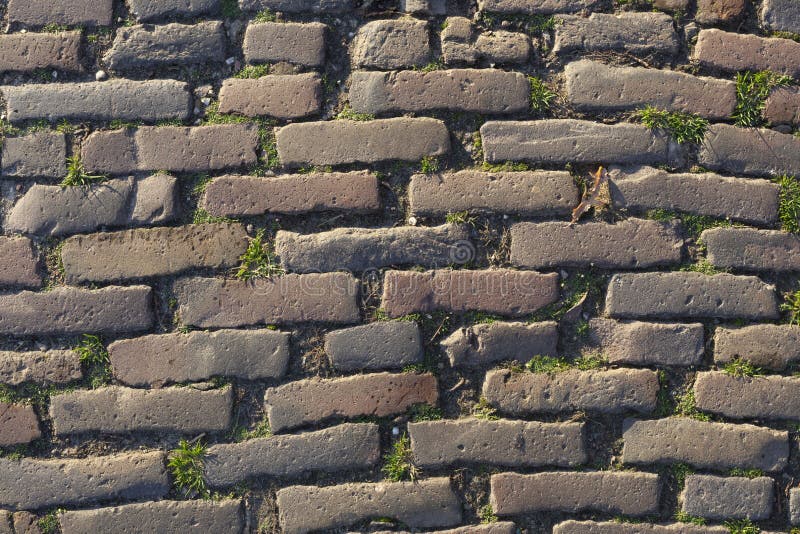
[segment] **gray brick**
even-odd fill
[[[292,75],[269,75],[254,79],[224,79],[219,95],[219,112],[224,113],[235,113],[247,116],[269,116],[281,119],[293,119],[316,114],[320,111],[322,92],[322,87],[319,75],[315,73]]]
[[[504,64],[523,64],[527,62],[533,50],[536,57],[536,49],[531,46],[530,39],[525,33],[519,32],[512,32],[500,30],[495,30],[489,33],[481,33],[477,38],[475,42],[475,49],[478,57],[491,64],[495,63]]]
[[[286,23],[269,22],[249,24],[246,29],[243,45],[244,58],[249,63],[265,63],[288,62],[295,64],[312,67],[323,66],[325,57],[325,41],[326,25],[317,22],[305,23]]]
[[[0,383],[16,386],[26,382],[39,383],[54,383],[61,384],[81,379],[83,375],[80,360],[78,354],[71,350],[50,350],[48,351],[32,351],[22,352],[0,351]]]
[[[129,6],[132,14],[140,21],[147,22],[164,18],[181,17],[196,17],[204,15],[212,15],[218,13],[220,8],[221,0],[129,0]]]
[[[590,321],[590,340],[612,364],[622,364],[646,366],[694,366],[702,363],[704,352],[704,329],[702,324],[653,323],[634,321],[616,321],[608,319],[597,318]]]
[[[42,280],[38,272],[39,257],[32,241],[26,238],[18,237],[0,237],[0,287],[15,287],[36,288],[42,286]]]
[[[9,0],[7,7],[8,18],[10,23],[18,23],[33,26],[43,26],[48,24],[67,25],[111,25],[113,13],[113,0]]]
[[[512,360],[524,363],[534,355],[556,356],[558,338],[557,323],[550,321],[528,324],[520,322],[497,322],[477,324],[458,329],[445,339],[441,343],[453,367],[482,367],[495,362]]]
[[[765,119],[771,123],[776,124],[800,124],[800,90],[790,87],[780,87],[771,91],[771,92],[765,103],[762,113]]]
[[[2,176],[17,178],[63,178],[66,173],[66,140],[63,134],[52,132],[44,131],[21,137],[5,137],[2,147]]]
[[[429,60],[431,52],[429,41],[429,35],[426,21],[410,19],[401,19],[397,20],[378,20],[369,22],[360,27],[353,41],[351,56],[354,66],[381,69],[399,69],[425,65]]]
[[[6,447],[26,444],[42,436],[39,426],[39,421],[32,405],[14,404],[0,401],[0,446]]]
[[[378,321],[370,324],[328,332],[325,336],[325,351],[335,369],[343,372],[368,371],[400,368],[423,361],[423,346],[419,326],[414,321]]]
[[[710,169],[750,175],[767,175],[800,174],[800,139],[790,134],[785,134],[769,129],[742,128],[723,124],[710,125],[698,155],[699,164]]]
[[[604,522],[567,520],[554,526],[553,534],[729,534],[729,528],[722,526],[699,526],[682,522],[665,524],[629,523],[612,521]]]
[[[189,25],[174,23],[161,26],[143,25],[118,28],[113,44],[103,57],[104,62],[113,70],[127,70],[153,68],[175,65],[203,64],[213,62],[223,62],[226,58],[226,41],[223,23],[216,20]]]
[[[15,534],[12,523],[12,514],[6,511],[0,511],[0,534]]]
[[[440,0],[400,0],[400,10],[406,13],[416,13],[428,15],[445,15],[447,11],[446,1]]]
[[[800,488],[792,488],[789,492],[789,517],[791,525],[796,525],[800,524]]]
[[[460,527],[453,529],[431,531],[436,534],[515,534],[517,530],[516,525],[512,522],[497,521],[478,525],[469,525]],[[411,532],[405,531],[375,531],[375,534],[388,534],[392,532],[399,534],[412,534]]]
[[[738,71],[749,70],[753,71],[768,70],[795,77],[800,77],[800,44],[789,39],[760,37],[755,35],[733,33],[715,29],[704,29],[699,32],[696,45],[691,59],[698,61],[704,67],[730,71]]]
[[[758,230],[747,228],[717,228],[702,232],[701,239],[708,249],[707,257],[711,264],[722,269],[732,269],[750,271],[800,271],[800,236],[786,232],[773,230]]]
[[[352,10],[354,6],[353,0],[239,0],[239,4],[242,9],[246,11],[258,11],[266,9],[273,11],[277,11],[291,13],[301,13],[305,12],[322,13],[341,13]]]
[[[597,3],[595,0],[544,0],[540,2],[532,3],[525,0],[478,0],[478,7],[480,11],[494,12],[508,14],[521,14],[525,15],[546,14],[565,12],[577,12],[596,7]]]
[[[553,52],[557,54],[566,54],[579,51],[589,52],[612,51],[625,52],[640,56],[652,55],[673,56],[679,51],[679,42],[670,16],[663,13],[623,13],[619,15],[592,13],[588,18],[566,15],[557,17],[560,22],[556,25]]]
[[[764,26],[769,29],[775,31],[781,31],[795,33],[800,33],[800,11],[795,2],[788,0],[766,0],[761,4],[760,18]]]
[[[724,364],[732,361],[737,358],[741,358],[751,362],[758,367],[764,367],[777,370],[781,370],[793,363],[800,360],[800,326],[792,325],[779,325],[762,324],[736,328],[717,327],[715,331],[714,344],[714,361],[718,364]]]
[[[0,57],[0,73],[14,71],[28,72],[40,69],[53,69],[67,71],[80,71],[80,45],[81,33],[77,31],[54,33],[24,33],[0,35],[0,49],[3,53]]]
[[[735,419],[786,420],[800,420],[800,378],[793,377],[773,376],[746,377],[738,378],[722,371],[698,372],[694,387],[697,409]]]
[[[682,503],[682,511],[690,516],[701,517],[714,520],[739,519],[763,520],[768,518],[771,514],[774,497],[773,479],[768,477],[757,477],[753,479],[742,477],[722,477],[707,475],[691,475],[686,477],[685,487],[681,495]]]

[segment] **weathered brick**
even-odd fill
[[[113,0],[8,0],[7,10],[9,22],[35,26],[43,26],[48,24],[67,25],[111,25],[113,13]]]
[[[423,357],[423,346],[419,326],[414,321],[378,321],[370,324],[332,331],[326,334],[324,347],[333,367],[339,371],[350,372],[364,370],[396,369],[420,362]]]
[[[291,119],[303,117],[318,113],[321,105],[322,87],[319,75],[314,73],[291,75],[269,75],[254,79],[240,79],[232,78],[223,81],[219,96],[219,112],[224,113],[235,113],[247,116],[270,116],[282,119]]]
[[[62,178],[66,172],[66,140],[64,134],[53,132],[44,131],[21,137],[6,137],[2,146],[2,164],[1,171],[3,177],[28,178]]]
[[[132,13],[137,19],[142,22],[174,17],[196,17],[211,14],[215,14],[220,10],[221,0],[129,0],[129,6]]]
[[[583,438],[583,423],[547,423],[504,420],[490,421],[471,418],[445,421],[429,421],[409,424],[408,428],[415,463],[421,467],[434,468],[466,463],[471,464],[510,466],[516,467],[561,466],[568,467],[583,464],[587,459]]]
[[[490,523],[475,525],[462,526],[454,529],[441,530],[431,531],[436,534],[515,534],[517,530],[516,525],[512,522],[495,521]],[[392,532],[399,534],[413,534],[408,531],[398,531],[375,531],[375,534],[388,534]]]
[[[500,30],[495,30],[489,33],[481,33],[477,38],[475,42],[475,48],[478,58],[483,60],[491,64],[497,63],[502,64],[523,64],[527,62],[532,52],[536,50],[531,46],[530,39],[525,33],[519,32],[512,32]]]
[[[423,272],[389,271],[385,273],[382,307],[392,318],[415,312],[430,312],[438,310],[461,312],[473,310],[512,316],[519,316],[529,314],[559,299],[558,275],[554,273],[542,274],[537,272],[497,269],[481,271],[455,270],[440,270]]]
[[[30,510],[65,505],[78,505],[99,501],[157,499],[164,497],[170,490],[169,479],[164,468],[165,458],[162,452],[135,452],[114,455],[76,459],[37,459],[23,458],[19,460],[0,458],[0,507],[13,510],[25,509]]]
[[[258,11],[267,9],[273,11],[293,13],[313,12],[314,13],[341,13],[353,9],[354,4],[353,0],[239,0],[239,4],[242,9],[248,11]]]
[[[181,320],[186,324],[201,328],[220,327],[236,327],[248,325],[316,321],[335,323],[355,323],[361,319],[358,304],[358,281],[347,273],[328,273],[301,275],[290,274],[266,279],[258,279],[247,282],[212,278],[188,278],[178,281],[175,286]]]
[[[331,428],[294,435],[282,435],[252,439],[239,443],[214,445],[208,449],[205,464],[205,478],[212,487],[226,487],[254,478],[273,477],[292,478],[311,472],[331,473],[352,470],[369,469],[380,461],[380,438],[378,426],[374,424],[354,424],[346,423]]]
[[[788,232],[772,230],[757,230],[749,228],[718,228],[703,231],[700,238],[707,247],[708,262],[722,269],[733,269],[749,271],[800,271],[800,237]]]
[[[45,119],[51,122],[65,120],[88,121],[100,121],[123,120],[152,122],[177,119],[184,120],[188,118],[191,110],[191,95],[188,91],[186,83],[175,80],[148,80],[144,81],[122,80],[107,80],[109,81],[54,84],[30,84],[0,87],[6,102],[7,119],[13,122]]]
[[[22,352],[0,351],[0,383],[16,386],[26,382],[39,383],[65,383],[82,378],[81,362],[77,353],[71,350],[52,350],[50,351],[34,351]]]
[[[761,6],[760,17],[763,25],[767,28],[774,31],[781,31],[795,33],[800,33],[800,11],[795,3],[791,0],[765,0]]]
[[[13,527],[12,522],[12,514],[6,511],[0,511],[0,534],[16,534]]]
[[[751,479],[743,477],[723,477],[707,475],[691,475],[686,477],[684,490],[681,495],[683,512],[691,516],[720,520],[729,519],[742,519],[761,520],[766,519],[771,515],[774,491],[772,478],[762,476]]]
[[[38,254],[33,244],[29,239],[20,237],[0,237],[0,287],[19,287],[34,288],[42,286],[42,280],[38,272]],[[6,225],[5,229],[9,230]]]
[[[398,69],[424,65],[428,62],[431,52],[426,21],[410,19],[378,20],[369,22],[360,27],[353,41],[351,55],[353,63],[356,67],[362,67],[384,69]]]
[[[80,56],[80,43],[81,33],[77,31],[55,33],[24,33],[0,35],[0,73],[12,71],[30,72],[39,69],[53,69],[67,71],[81,71]]]
[[[446,1],[442,0],[400,0],[400,9],[406,13],[416,13],[430,15],[445,15],[447,11]]]
[[[762,324],[736,328],[717,327],[715,331],[714,344],[714,361],[719,364],[729,363],[738,357],[750,362],[757,366],[778,370],[784,369],[791,364],[800,360],[800,326],[792,325],[779,325]]]
[[[461,502],[451,488],[449,479],[443,477],[407,482],[351,483],[327,487],[305,486],[291,486],[277,491],[277,503],[281,527],[286,534],[304,533],[317,530],[349,526],[362,520],[377,517],[391,517],[412,528],[427,528],[458,525],[462,519]]]
[[[769,129],[742,128],[722,123],[709,126],[698,154],[698,163],[710,169],[750,175],[767,175],[800,174],[800,139],[790,134],[785,134]]]
[[[38,419],[32,405],[13,404],[0,401],[0,445],[4,447],[25,444],[41,437],[41,433]]]
[[[14,534],[42,534],[42,530],[39,525],[39,518],[35,513],[24,511],[16,512],[11,515],[13,530]]]
[[[553,526],[553,534],[727,534],[731,531],[725,526],[699,526],[682,522],[667,524],[628,523],[614,521],[602,522],[569,520]]]
[[[126,388],[118,386],[109,386],[93,390],[80,390],[51,396],[49,414],[53,421],[53,433],[58,436],[94,432],[113,434],[133,432],[173,432],[187,434],[224,431],[230,427],[233,393],[231,386],[216,390],[203,391],[188,387],[179,387],[147,390]]]
[[[494,362],[512,360],[524,363],[534,355],[556,356],[558,336],[557,323],[550,321],[528,324],[520,322],[502,322],[482,323],[458,329],[445,339],[441,343],[453,367],[481,367]]]
[[[649,420],[626,420],[623,427],[623,462],[629,464],[661,464],[686,463],[699,468],[722,470],[739,467],[760,469],[766,471],[781,471],[786,467],[789,453],[788,433],[752,425],[706,422],[684,417],[672,417],[667,419]]]
[[[616,321],[608,319],[597,318],[590,321],[590,338],[593,345],[597,346],[610,363],[649,366],[687,366],[698,365],[702,363],[704,352],[704,329],[702,324],[653,323],[634,321]]]
[[[791,525],[796,525],[800,524],[800,488],[791,488],[789,494],[789,517]]]
[[[134,386],[161,385],[168,383],[205,380],[215,376],[233,377],[251,380],[281,377],[286,373],[289,357],[289,342],[290,334],[268,330],[222,330],[213,332],[196,332],[146,336],[113,342],[108,347],[113,374],[120,382]]]
[[[695,272],[680,272],[654,273],[617,274],[612,277],[608,287],[605,310],[608,315],[618,318],[671,318],[686,317],[699,318],[708,317],[721,318],[778,319],[779,313],[775,288],[752,276],[736,276],[724,273],[711,276]]]
[[[61,253],[67,282],[73,284],[91,281],[102,282],[172,275],[196,268],[219,269],[228,268],[238,264],[240,256],[248,249],[248,238],[243,225],[236,223],[208,223],[169,228],[139,229],[75,236],[65,240]]]
[[[152,326],[154,319],[151,304],[151,288],[146,286],[108,287],[97,290],[91,290],[68,287],[57,288],[47,292],[32,292],[28,291],[0,296],[0,334],[13,335],[78,334],[89,332],[110,334],[146,330]]]
[[[697,409],[735,419],[788,420],[800,420],[800,404],[798,393],[800,393],[800,379],[793,377],[774,376],[752,377],[735,377],[723,371],[698,372],[694,388]]]
[[[84,141],[82,149],[82,159],[87,171],[120,174],[132,172],[161,170],[179,172],[198,172],[253,165],[257,162],[258,128],[253,124],[223,124],[197,127],[165,126],[95,132]]]
[[[633,516],[647,515],[657,512],[660,489],[658,475],[652,473],[606,472],[549,472],[527,475],[512,473],[503,473],[492,475],[490,481],[491,487],[490,502],[495,513],[502,516],[541,511],[563,511],[567,512],[592,511]]]
[[[324,24],[316,22],[308,23],[286,23],[269,22],[265,23],[249,24],[246,30],[243,45],[244,58],[249,63],[266,63],[285,62],[312,67],[317,67],[324,64],[325,54],[325,33],[327,28]]]
[[[598,3],[594,0],[545,0],[533,3],[525,0],[478,0],[478,7],[480,11],[484,11],[500,13],[533,15],[538,14],[547,14],[565,12],[576,12],[595,7]]]
[[[697,60],[702,66],[729,71],[738,71],[749,70],[753,71],[768,70],[800,78],[800,44],[789,39],[760,37],[755,35],[733,33],[715,29],[704,29],[699,32],[692,59]]]
[[[529,104],[530,86],[526,77],[520,73],[491,69],[455,69],[430,71],[357,72],[352,74],[349,94],[349,102],[355,111],[373,114],[408,112],[419,112],[440,109],[491,114],[518,113],[527,110]]]
[[[579,51],[591,52],[608,51],[626,52],[639,56],[655,54],[669,56],[676,55],[680,47],[671,16],[663,13],[623,13],[619,15],[592,13],[588,18],[584,17],[566,15],[557,17],[559,22],[555,28],[555,37],[553,52],[557,54],[566,54]]]
[[[695,21],[701,24],[707,25],[720,24],[729,24],[741,18],[746,8],[746,4],[745,0],[698,0],[697,5],[697,12],[695,16]]]
[[[771,123],[776,124],[784,124],[789,123],[796,124],[800,124],[800,90],[789,87],[778,87],[771,92],[765,103],[762,113],[765,119]]]
[[[113,70],[127,70],[178,65],[202,64],[212,62],[223,62],[226,58],[226,41],[223,23],[218,21],[210,21],[189,25],[174,23],[161,26],[145,25],[118,28],[112,46],[103,57],[104,62]]]

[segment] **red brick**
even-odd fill
[[[0,446],[9,446],[25,444],[41,437],[41,433],[38,419],[31,405],[12,404],[4,402],[0,402]]]
[[[318,113],[321,105],[322,87],[319,75],[311,73],[292,75],[269,75],[254,79],[228,79],[223,82],[219,95],[219,112],[224,113],[235,113],[247,116],[269,116],[281,119],[295,119]]]
[[[42,282],[41,276],[37,273],[38,255],[31,241],[26,238],[0,237],[0,287],[20,287],[35,288],[41,286]]]

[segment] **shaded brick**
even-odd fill
[[[353,9],[353,0],[239,0],[239,5],[243,10],[250,11],[258,11],[267,9],[273,11],[293,13],[314,12],[312,13],[341,13]]]
[[[623,364],[647,366],[690,366],[702,364],[704,352],[704,329],[702,324],[653,323],[634,321],[616,321],[608,319],[597,318],[590,321],[590,335],[591,343],[599,348],[604,357],[612,364]]]
[[[81,33],[77,31],[54,33],[32,33],[0,35],[0,73],[14,71],[30,72],[39,69],[54,69],[68,71],[80,71],[80,45]]]
[[[0,287],[19,287],[34,288],[42,286],[42,280],[38,272],[38,253],[30,239],[19,237],[0,237]]]
[[[0,445],[5,447],[17,445],[26,444],[42,436],[39,427],[39,422],[32,405],[13,404],[4,402],[0,402]]]
[[[422,361],[424,353],[419,326],[414,321],[378,321],[370,324],[329,332],[325,336],[325,351],[335,369],[346,372],[365,370],[397,369]]]
[[[698,372],[694,388],[697,409],[735,419],[788,420],[800,420],[800,378],[777,376],[744,377],[738,378],[723,371]]]
[[[269,75],[254,79],[240,79],[232,78],[223,81],[219,96],[219,112],[224,113],[235,113],[247,116],[268,116],[284,119],[299,118],[318,113],[321,105],[322,89],[319,75],[315,73],[292,75]]]
[[[66,173],[66,140],[64,134],[53,132],[44,131],[21,137],[5,137],[2,147],[2,176],[20,178],[62,178]]]
[[[789,492],[789,517],[791,525],[796,525],[800,524],[800,488],[792,488]]]
[[[431,15],[445,15],[447,11],[446,1],[441,0],[400,0],[400,8],[403,12],[410,13],[417,13]]]
[[[40,518],[34,513],[23,511],[13,513],[11,518],[13,525],[13,530],[15,534],[43,534],[44,532],[40,527],[38,523]]]
[[[12,524],[12,514],[6,511],[0,511],[0,534],[15,534]]]
[[[765,0],[761,6],[760,17],[763,25],[767,28],[774,31],[782,31],[794,33],[800,33],[800,11],[793,0]]]
[[[667,524],[626,523],[613,521],[605,522],[583,521],[568,520],[554,526],[552,534],[729,534],[729,528],[722,526],[699,526],[682,522]]]
[[[718,24],[727,24],[735,21],[742,17],[746,8],[746,4],[745,0],[698,0],[697,5],[697,12],[695,16],[695,21],[701,24],[707,25]]]
[[[728,71],[738,71],[749,70],[753,71],[768,70],[795,77],[800,77],[800,44],[789,39],[760,37],[755,35],[731,33],[716,29],[700,30],[692,57],[703,66]]]
[[[669,56],[676,55],[680,47],[671,16],[661,13],[623,13],[619,15],[592,13],[588,18],[568,15],[556,17],[560,22],[555,27],[555,37],[553,52],[557,54],[565,54],[580,51],[590,52],[609,51],[627,52],[639,56],[654,54]]]
[[[54,383],[61,384],[81,379],[83,375],[79,355],[71,350],[52,350],[48,351],[34,351],[22,352],[0,351],[0,383],[16,386],[26,382],[39,383]]]
[[[478,324],[458,329],[445,339],[441,343],[453,367],[481,367],[499,361],[513,360],[524,364],[534,355],[556,356],[558,336],[557,323],[550,321],[528,324],[520,322],[495,322]]]
[[[143,25],[118,28],[113,44],[103,57],[104,62],[113,70],[128,70],[142,68],[151,68],[175,65],[188,65],[225,61],[226,41],[223,23],[218,21],[210,21],[189,25],[174,23],[161,26]]]
[[[220,10],[221,0],[129,0],[129,6],[132,14],[140,21],[151,21],[163,18],[180,17],[196,17],[209,14],[215,14]]]
[[[742,519],[761,520],[766,519],[770,516],[774,497],[773,480],[768,477],[757,477],[753,479],[742,477],[722,477],[707,475],[688,475],[685,481],[685,487],[681,495],[683,512],[691,516],[717,520],[732,519]]]
[[[710,263],[722,269],[733,269],[751,271],[800,271],[800,237],[791,233],[773,230],[758,230],[747,228],[719,228],[703,231],[700,238],[707,247],[707,256]]]
[[[353,63],[356,67],[363,67],[383,69],[397,69],[424,65],[428,62],[431,52],[426,21],[410,19],[378,20],[369,22],[360,27],[353,41],[351,56]]]
[[[547,14],[563,12],[576,12],[595,7],[598,3],[594,0],[544,0],[534,3],[524,0],[478,0],[478,7],[480,11],[484,11],[500,13],[532,15],[539,14]]]
[[[783,124],[787,123],[800,124],[800,91],[795,88],[787,87],[779,87],[771,91],[771,92],[765,103],[762,113],[765,119],[771,123],[776,124]]]
[[[517,530],[516,525],[512,522],[495,521],[495,522],[477,525],[469,525],[447,530],[440,530],[432,531],[436,534],[515,534]],[[392,532],[400,534],[411,534],[411,532],[405,531],[376,531],[375,534],[388,534]]]
[[[769,129],[742,128],[722,123],[709,126],[698,154],[698,163],[710,169],[750,175],[767,175],[800,174],[800,139],[790,134],[785,134]]]
[[[250,24],[246,28],[243,46],[244,59],[249,63],[265,63],[288,62],[295,64],[312,67],[323,66],[325,57],[325,33],[327,28],[324,24],[316,22],[307,23],[277,22],[260,23]],[[293,5],[299,3],[292,0]]]
[[[729,363],[738,357],[751,362],[758,367],[764,367],[777,370],[784,369],[791,364],[800,360],[800,326],[792,325],[781,325],[762,324],[736,328],[716,327],[714,341],[714,361],[718,364]]]
[[[113,8],[113,0],[9,0],[7,7],[8,18],[10,23],[17,23],[34,26],[43,26],[48,24],[67,25],[101,25],[106,26],[112,24]]]

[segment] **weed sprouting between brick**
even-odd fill
[[[84,334],[80,343],[73,348],[78,355],[81,362],[87,370],[87,376],[93,388],[97,388],[110,383],[112,374],[110,368],[110,359],[109,354],[101,338],[96,335]]]
[[[761,532],[760,528],[751,521],[747,519],[742,519],[740,520],[734,520],[725,522],[725,526],[729,529],[731,534],[758,534]]]
[[[405,480],[416,481],[420,474],[420,469],[414,464],[410,441],[408,435],[404,433],[392,446],[391,452],[384,456],[384,465],[382,471],[387,480],[398,482]]]
[[[433,174],[439,171],[440,165],[438,158],[434,156],[427,156],[421,159],[420,166],[420,172],[424,174]]]
[[[494,512],[491,504],[487,504],[480,507],[478,511],[478,517],[481,521],[482,524],[487,524],[497,522],[499,519],[497,515]]]
[[[549,110],[553,102],[558,95],[550,89],[540,78],[530,76],[528,77],[530,88],[530,101],[531,109],[536,113],[543,113]]]
[[[752,469],[734,468],[729,471],[729,476],[738,477],[744,477],[750,479],[752,479],[764,476],[764,472],[759,469]]]
[[[781,222],[781,226],[784,231],[800,234],[800,181],[795,176],[791,176],[784,174],[775,180],[780,187],[779,198],[779,218]]]
[[[181,440],[178,447],[169,454],[168,466],[173,476],[176,487],[187,497],[196,494],[205,499],[210,498],[210,492],[204,476],[204,460],[207,448],[201,441],[191,443],[185,440]]]
[[[746,127],[760,126],[764,121],[762,113],[766,100],[771,90],[776,87],[789,85],[792,81],[791,77],[778,74],[765,70],[757,72],[746,71],[738,73],[736,79],[736,89],[737,103],[732,117],[736,125]]]
[[[792,324],[800,326],[800,290],[788,293],[784,296],[784,301],[780,306],[781,311],[787,312],[790,324]]]
[[[442,411],[440,408],[423,403],[411,405],[408,411],[411,422],[433,421],[442,419],[443,415]]]
[[[699,411],[696,407],[696,403],[694,390],[689,386],[687,390],[681,395],[676,396],[675,400],[674,415],[692,418],[701,421],[710,421],[711,419],[709,415]]]
[[[270,72],[270,65],[266,64],[260,65],[247,65],[234,75],[234,78],[241,79],[256,79],[268,75]]]
[[[251,239],[246,251],[240,258],[241,264],[236,273],[236,278],[243,280],[248,280],[254,278],[267,278],[280,275],[284,273],[283,269],[279,264],[276,257],[268,243],[264,241],[265,232],[263,229],[258,231],[255,237]]]
[[[493,407],[485,397],[480,397],[477,403],[472,407],[472,415],[478,419],[489,420],[498,420],[497,410]]]
[[[349,104],[346,104],[342,110],[334,117],[338,120],[368,121],[376,118],[373,114],[355,112],[350,106]]]
[[[760,368],[755,366],[750,362],[739,358],[735,358],[730,362],[723,366],[723,371],[734,377],[738,378],[763,376],[765,372]]]
[[[60,184],[63,188],[77,186],[87,187],[106,179],[106,177],[101,175],[93,175],[86,172],[83,164],[79,156],[75,155],[67,158],[67,174]]]
[[[695,115],[687,113],[665,111],[649,105],[635,113],[635,117],[639,119],[644,125],[651,129],[658,129],[667,131],[679,144],[694,143],[699,143],[702,141],[709,124],[707,120]]]

